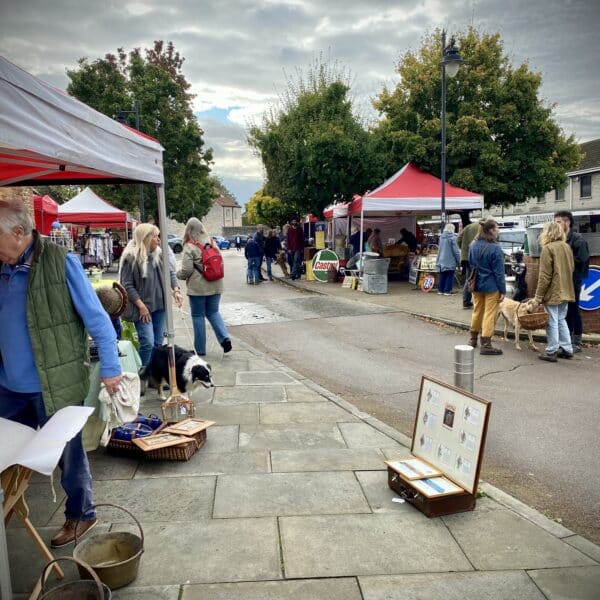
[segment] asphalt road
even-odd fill
[[[222,302],[222,311],[232,334],[273,357],[407,435],[411,435],[420,380],[423,373],[452,383],[453,347],[466,341],[465,332],[433,324],[402,314],[394,309],[364,302],[365,296],[359,293],[360,301],[351,301],[302,292],[276,282],[252,286],[245,283],[245,259],[231,250],[226,253],[226,289]],[[505,354],[501,357],[476,357],[475,393],[493,402],[482,473],[481,477],[596,543],[600,542],[600,438],[597,431],[600,418],[600,372],[598,368],[599,350],[588,350],[574,359],[553,364],[540,362],[530,351],[517,352],[511,344],[502,344]]]

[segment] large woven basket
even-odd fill
[[[534,330],[545,329],[548,322],[548,314],[543,310],[539,312],[523,314],[518,317],[522,329],[529,330]]]

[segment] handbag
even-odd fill
[[[470,271],[467,280],[467,287],[468,291],[472,293],[476,291],[476,286],[478,271],[478,269],[475,265]],[[479,257],[478,262],[480,262],[488,248],[487,245],[480,254]]]

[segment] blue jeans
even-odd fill
[[[302,250],[297,250],[292,253],[293,257],[292,267],[291,272],[291,277],[298,280],[301,276],[301,268],[303,252]]]
[[[570,334],[566,319],[568,308],[568,302],[557,305],[546,305],[545,308],[548,313],[549,317],[548,323],[546,328],[547,340],[546,353],[552,353],[557,352],[560,347],[571,354],[573,350]]]
[[[251,257],[247,259],[248,263],[247,274],[247,278],[248,282],[258,283],[261,278],[260,271],[261,257]]]
[[[272,264],[275,259],[272,257],[266,257],[266,267],[267,275],[269,279],[272,279]]]
[[[206,328],[205,319],[209,320],[219,344],[229,337],[226,326],[219,312],[220,294],[215,294],[208,296],[200,296],[188,295],[189,299],[194,333],[194,347],[197,353],[202,356],[206,354]]]
[[[439,293],[451,293],[453,288],[453,282],[454,278],[455,270],[444,270],[440,272],[439,279]]]
[[[87,455],[83,447],[81,431],[74,438],[67,443],[59,463],[61,471],[61,484],[67,496],[65,514],[66,518],[73,519],[80,519],[83,509],[93,504],[92,491],[92,479]],[[0,385],[0,417],[8,419],[36,429],[47,421],[43,399],[41,393],[20,393],[11,391]],[[86,512],[82,520],[89,520],[95,518],[95,509]]]
[[[135,325],[139,340],[139,354],[143,367],[149,364],[153,348],[162,345],[164,337],[164,333],[165,314],[164,309],[151,312],[151,323],[144,323],[138,320]]]

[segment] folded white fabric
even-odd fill
[[[103,420],[107,423],[100,441],[101,446],[106,446],[110,438],[110,433],[112,429],[124,423],[134,421],[138,414],[140,401],[140,377],[135,373],[124,373],[116,393],[110,394],[102,382],[99,393],[100,409],[103,414]]]

